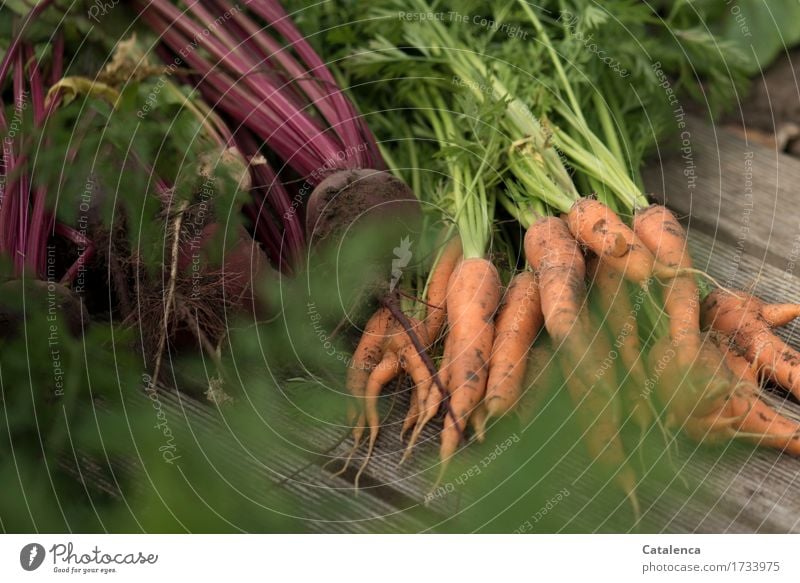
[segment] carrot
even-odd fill
[[[588,328],[586,320],[581,309],[586,295],[585,276],[586,272],[584,259],[579,246],[561,219],[553,217],[545,217],[532,224],[526,233],[524,245],[527,260],[536,272],[539,286],[544,324],[550,337],[558,344],[566,343],[574,334],[585,337],[585,333]]]
[[[627,379],[623,386],[622,395],[625,408],[643,432],[652,425],[653,417],[647,395],[643,390],[647,379],[637,323],[638,308],[635,309],[631,302],[626,282],[620,273],[606,263],[595,257],[588,264],[591,275],[591,288],[596,291],[595,295],[605,315],[606,320]]]
[[[633,224],[633,232],[653,254],[657,261],[671,267],[692,268],[691,258],[688,252],[688,245],[685,231],[673,213],[662,205],[654,204],[635,213]]]
[[[420,352],[411,340],[407,330],[398,324],[388,342],[389,349],[397,353],[400,359],[401,368],[410,375],[418,393],[423,392],[427,393],[432,382],[431,373]],[[412,317],[406,317],[414,334],[416,334],[423,346],[428,346],[430,342],[425,324]]]
[[[668,336],[664,336],[652,346],[649,356],[649,368],[655,381],[656,391],[660,401],[668,410],[666,426],[680,426],[692,417],[702,417],[719,409],[735,387],[725,365],[723,356],[719,349],[711,340],[704,337],[699,351],[695,356],[695,363],[690,367],[684,367],[678,361],[676,347]]]
[[[688,244],[684,230],[674,215],[663,206],[655,204],[636,213],[633,225],[634,233],[654,255],[657,262],[684,273],[667,281],[664,302],[664,308],[670,319],[669,327],[670,334],[677,351],[678,362],[684,366],[689,366],[700,349],[701,338],[700,329],[700,305],[699,290],[694,277],[686,271],[693,271],[691,258],[688,252]]]
[[[687,419],[681,428],[682,432],[693,441],[704,444],[720,444],[729,441],[733,438],[735,433],[731,428],[740,420],[736,418],[728,416],[725,409],[721,409],[704,417],[696,417]]]
[[[569,394],[576,409],[578,420],[584,431],[586,444],[590,454],[602,467],[613,473],[615,482],[629,498],[635,514],[639,515],[635,473],[627,464],[627,458],[619,434],[621,417],[618,407],[618,401],[609,394],[608,387],[596,375],[589,376],[586,365],[573,371],[573,366],[584,359],[589,336],[586,312],[582,310],[586,297],[585,275],[586,271],[584,259],[578,244],[563,221],[553,217],[546,217],[533,222],[525,235],[525,251],[527,259],[536,272],[540,289],[542,310],[546,329],[558,347],[566,348],[566,359],[562,358],[561,363]]]
[[[563,382],[556,357],[548,338],[538,342],[529,352],[522,394],[519,400],[519,404],[515,409],[522,423],[529,423],[534,419],[543,400],[557,388],[562,386]]]
[[[348,390],[362,403],[358,410],[350,406],[347,417],[351,423],[357,417],[353,430],[354,444],[347,457],[343,467],[338,473],[345,471],[364,434],[365,428],[369,427],[369,442],[368,451],[356,477],[356,487],[360,476],[369,462],[380,428],[377,406],[377,399],[384,386],[396,377],[401,370],[410,375],[416,390],[427,390],[432,382],[431,371],[420,350],[428,344],[427,332],[424,323],[405,315],[392,304],[386,303],[370,320],[356,350],[348,372],[347,383]],[[405,421],[401,437],[408,428]],[[418,339],[418,346],[412,339],[412,335]],[[373,365],[379,359],[380,364]]]
[[[757,387],[761,384],[756,371],[749,361],[741,354],[741,350],[732,343],[730,339],[720,334],[709,334],[709,335],[721,351],[725,358],[726,364],[737,382],[742,382],[749,383]]]
[[[635,233],[609,208],[598,200],[582,198],[575,202],[567,215],[567,221],[570,231],[577,241],[589,248],[602,260],[621,273],[628,280],[646,287],[651,278],[667,279],[677,276],[679,272],[658,262],[652,253]]]
[[[409,408],[400,430],[400,441],[402,442],[404,437],[408,430],[412,428],[416,423],[419,417],[419,404],[417,398],[417,386],[415,385],[411,391],[409,403]]]
[[[566,380],[567,389],[576,409],[577,420],[584,433],[587,449],[595,461],[606,471],[613,475],[613,480],[629,499],[635,515],[639,517],[639,507],[636,491],[637,477],[627,462],[627,456],[620,436],[621,416],[617,400],[608,397],[603,391],[598,390],[599,385],[589,385],[579,374],[572,374],[571,367],[562,360],[562,371]]]
[[[367,424],[372,428],[377,428],[379,421],[377,405],[377,399],[384,385],[397,375],[399,368],[399,361],[397,355],[392,352],[388,352],[377,366],[372,372],[368,381],[364,397],[365,403],[364,407]],[[377,436],[377,431],[373,431],[369,442],[373,442]]]
[[[720,443],[736,438],[744,439],[757,445],[774,448],[795,456],[800,456],[800,424],[782,415],[757,396],[758,387],[748,383],[743,383],[739,391],[731,395],[719,410],[702,418],[691,419],[684,428],[685,433],[698,442],[713,443]]]
[[[391,352],[400,357],[400,368],[410,374],[414,383],[415,407],[418,412],[424,404],[432,384],[431,375],[421,355],[409,337],[409,332],[392,317],[390,311],[385,307],[377,311],[368,323],[353,359],[348,375],[347,386],[350,393],[356,396],[362,395],[366,386],[371,369],[375,367],[385,353]],[[411,317],[407,317],[413,331],[421,340],[426,347],[436,340],[446,316],[445,300],[447,283],[454,267],[461,255],[461,244],[459,236],[455,236],[447,242],[431,277],[427,300],[430,305],[426,318],[421,322]],[[351,409],[347,414],[351,424],[355,418],[355,411]],[[416,415],[408,415],[407,420],[414,417],[416,423]],[[401,430],[401,437],[408,428]]]
[[[461,261],[451,277],[447,292],[447,306],[449,330],[445,343],[450,359],[447,389],[449,393],[450,413],[445,416],[441,436],[440,457],[442,461],[440,477],[444,474],[451,456],[455,453],[470,416],[485,394],[489,363],[495,331],[493,320],[500,300],[500,280],[496,269],[490,261],[482,258],[468,258]]]
[[[731,418],[739,418],[735,425],[737,431],[732,437],[741,437],[758,445],[778,449],[795,456],[800,455],[800,424],[781,415],[753,393],[743,397],[735,395],[731,398],[725,411]]]
[[[383,387],[397,375],[399,370],[399,360],[395,352],[388,352],[370,375],[364,397],[364,407],[366,422],[370,432],[368,449],[354,482],[357,489],[360,476],[368,464],[378,436],[378,430],[380,423],[377,405],[377,399]]]
[[[385,357],[386,341],[386,334],[395,321],[387,308],[381,308],[368,320],[361,338],[354,352],[348,367],[345,384],[348,391],[354,398],[354,403],[349,403],[347,407],[347,420],[353,427],[352,432],[353,444],[348,453],[342,467],[333,475],[338,475],[346,471],[355,452],[358,448],[363,437],[367,422],[364,406],[366,393],[373,373]]]
[[[424,428],[427,424],[437,413],[441,404],[444,400],[444,396],[438,389],[431,386],[428,391],[424,401],[420,401],[418,419],[410,437],[405,451],[400,463],[402,463],[409,457],[418,438]],[[451,345],[445,342],[444,353],[439,366],[438,375],[442,386],[447,387],[448,386],[451,369],[450,362],[450,351]]]
[[[700,298],[699,289],[694,278],[689,272],[693,271],[685,231],[673,213],[663,206],[654,204],[636,213],[633,224],[633,231],[654,255],[657,261],[684,273],[669,280],[665,285],[664,309],[669,318],[669,334],[675,362],[670,365],[680,369],[673,379],[671,387],[669,383],[661,383],[660,399],[668,406],[667,426],[679,422],[691,427],[696,421],[689,416],[701,414],[715,407],[719,399],[732,390],[719,373],[724,364],[720,359],[719,349],[703,346],[704,339],[700,329]]]
[[[763,304],[760,309],[760,314],[770,327],[781,327],[786,325],[796,318],[800,317],[800,304]]]
[[[699,358],[708,360],[707,368],[712,368],[712,362],[716,361],[716,380],[731,387],[727,394],[723,394],[714,399],[704,401],[706,406],[696,407],[684,421],[682,431],[695,441],[707,443],[721,443],[734,438],[741,438],[760,445],[776,448],[795,455],[800,455],[800,424],[781,415],[758,397],[758,380],[752,368],[746,360],[738,354],[730,341],[719,335],[707,335],[713,340],[716,350],[710,350],[711,343],[704,341]]]
[[[432,342],[436,340],[446,319],[446,297],[449,280],[462,255],[462,249],[460,237],[456,235],[447,242],[431,274],[428,285],[426,301],[429,307],[424,321],[428,336]]]
[[[413,382],[413,387],[411,397],[412,401],[400,434],[401,440],[406,431],[418,421],[420,410],[418,393],[422,392],[428,393],[433,382],[431,370],[422,353],[420,347],[428,346],[430,340],[424,323],[412,317],[404,316],[407,325],[402,325],[398,320],[403,314],[398,312],[393,329],[387,336],[387,351],[398,356],[399,369],[404,371],[410,375]],[[411,338],[412,333],[419,339],[419,346],[414,343]],[[377,427],[370,430],[377,433]],[[390,377],[386,382],[394,378]]]
[[[446,306],[447,288],[451,276],[462,255],[462,247],[460,237],[456,234],[446,244],[430,276],[426,295],[427,311],[424,322],[427,337],[430,343],[434,343],[438,338],[447,316]],[[417,393],[417,407],[420,412],[427,411],[434,406],[438,410],[441,394],[433,395],[431,402],[426,406],[433,385],[431,381],[419,386]],[[430,420],[428,416],[422,424],[423,426]],[[438,394],[438,389],[434,388],[434,392]],[[425,414],[418,419],[426,418]],[[411,445],[414,441],[410,440]]]
[[[387,308],[383,306],[368,322],[361,340],[354,354],[347,378],[347,390],[356,397],[363,396],[371,371],[386,353],[393,353],[400,358],[399,368],[409,373],[414,383],[414,413],[409,412],[405,422],[416,423],[432,384],[431,375],[420,353],[411,341],[408,331],[395,320]],[[427,299],[430,306],[424,322],[408,317],[412,329],[426,347],[434,342],[446,317],[445,299],[447,283],[455,265],[461,256],[461,241],[456,235],[447,242],[431,277]],[[363,414],[354,430],[357,446],[363,434]],[[358,412],[351,406],[348,411],[348,421],[353,424]],[[401,438],[408,429],[404,422]],[[377,427],[371,429],[371,433],[376,434]],[[388,377],[384,385],[393,379]]]
[[[483,443],[485,440],[485,429],[488,418],[488,412],[484,401],[481,401],[475,408],[469,418],[470,425],[473,429],[476,438],[479,443]]]
[[[495,324],[495,337],[489,364],[489,372],[485,399],[486,415],[484,420],[505,414],[518,402],[521,393],[528,353],[543,323],[538,285],[534,274],[528,271],[523,271],[514,276],[509,286]]]
[[[738,296],[717,288],[706,298],[702,306],[704,324],[730,337],[732,341],[744,351],[745,358],[756,365],[778,383],[796,396],[800,398],[800,353],[775,335],[763,314],[767,313],[774,321],[786,321],[776,315],[777,310],[763,310],[767,305],[755,296],[748,294]]]
[[[369,378],[374,369],[383,358],[386,332],[392,324],[393,318],[387,309],[381,307],[370,319],[367,323],[362,336],[350,362],[346,378],[346,387],[349,393],[357,399],[358,409],[350,404],[348,408],[348,422],[354,424],[354,435],[355,447],[357,447],[363,434],[364,421],[360,398],[364,395]]]
[[[733,374],[737,382],[746,382],[757,386],[761,386],[756,373],[749,362],[743,357],[734,353],[730,350],[725,350],[724,355],[726,360],[726,364]]]

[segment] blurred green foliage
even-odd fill
[[[800,2],[796,0],[743,0],[733,3],[718,4],[717,9],[723,11],[721,30],[725,38],[737,45],[746,57],[748,74],[754,75],[766,68],[782,53],[790,50],[800,42]]]

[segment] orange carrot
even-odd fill
[[[778,449],[795,456],[800,455],[800,424],[785,417],[773,409],[754,394],[743,396],[734,395],[730,400],[725,412],[731,417],[740,419],[735,425],[737,432],[734,437],[742,437],[755,444]]]
[[[800,397],[800,353],[775,335],[767,321],[762,314],[766,304],[755,296],[741,292],[739,296],[717,288],[703,302],[703,318],[704,324],[730,337],[733,342],[742,349],[747,360],[755,364],[779,384],[793,393],[796,397]],[[775,311],[765,310],[774,321],[785,321],[775,316]]]
[[[656,391],[660,401],[668,410],[666,422],[667,427],[680,426],[693,417],[703,417],[719,409],[735,387],[725,365],[723,356],[719,349],[710,339],[704,338],[699,351],[695,356],[695,363],[689,368],[682,366],[678,361],[676,347],[668,336],[664,336],[652,346],[649,356],[649,368],[655,381]]]
[[[509,286],[495,324],[495,337],[489,365],[489,374],[484,402],[486,407],[486,419],[507,413],[517,402],[521,394],[528,353],[543,323],[538,286],[534,274],[528,271],[524,271],[515,275]]]
[[[430,277],[426,296],[427,312],[424,321],[425,335],[431,345],[437,340],[447,316],[446,305],[447,288],[449,280],[462,255],[461,239],[456,235],[446,243]],[[418,389],[416,393],[417,403],[417,408],[420,413],[427,411],[433,406],[437,411],[442,394],[430,395],[432,389],[434,393],[440,393],[430,378],[427,382],[418,383]],[[421,421],[424,417],[423,427],[431,418],[423,414],[417,418]],[[429,397],[431,401],[426,407]],[[410,442],[413,446],[413,436]]]
[[[354,444],[340,473],[347,468],[354,452],[358,448],[365,429],[369,427],[369,445],[367,454],[356,477],[358,479],[368,463],[380,430],[377,406],[377,399],[384,386],[396,377],[401,370],[409,374],[414,382],[414,391],[428,390],[432,380],[432,365],[426,362],[422,352],[428,344],[427,329],[423,322],[404,315],[400,310],[388,303],[370,319],[354,355],[348,375],[348,390],[363,402],[360,416],[353,407],[347,413],[351,422],[358,415],[353,431]],[[401,430],[401,438],[411,424],[417,422],[419,407],[417,398],[414,394],[415,404]],[[377,358],[381,356],[380,364],[373,366],[371,372],[368,368]]]
[[[484,401],[482,401],[474,409],[469,419],[470,426],[472,427],[476,438],[479,443],[483,443],[485,440],[485,430],[488,419],[488,412]]]
[[[636,234],[609,208],[598,200],[583,198],[575,202],[567,216],[568,228],[577,241],[589,248],[605,262],[621,273],[630,281],[645,286],[652,277],[668,279],[678,275],[678,271],[659,262]]]
[[[639,507],[636,491],[637,479],[635,473],[628,464],[624,446],[620,436],[621,418],[619,401],[608,396],[604,391],[598,389],[602,386],[598,384],[593,386],[586,383],[580,374],[572,374],[571,367],[562,360],[562,370],[571,399],[575,405],[577,420],[584,433],[587,449],[595,461],[606,471],[613,475],[613,480],[629,499],[635,514],[638,519]]]
[[[410,375],[414,384],[412,396],[414,400],[401,429],[401,438],[412,425],[416,427],[409,442],[409,451],[425,423],[432,417],[441,401],[441,391],[431,391],[433,380],[432,371],[422,352],[434,342],[446,317],[446,305],[447,285],[455,265],[461,257],[461,240],[456,236],[447,243],[431,277],[427,300],[430,305],[426,318],[422,322],[404,315],[390,305],[381,309],[372,318],[354,356],[348,375],[347,385],[350,393],[358,397],[367,392],[366,411],[360,415],[352,406],[347,413],[351,422],[358,416],[354,429],[354,449],[358,446],[366,425],[370,430],[369,450],[358,476],[366,465],[378,434],[377,397],[384,385],[391,381],[401,369]],[[382,359],[380,373],[370,375],[370,371]],[[428,404],[428,400],[437,400],[436,405]],[[419,342],[412,340],[413,335]]]
[[[609,332],[614,339],[614,347],[618,353],[626,378],[622,391],[623,402],[626,409],[636,424],[644,431],[652,425],[653,417],[647,396],[643,389],[647,380],[637,322],[639,308],[631,303],[627,284],[621,274],[604,262],[595,257],[589,262],[589,270],[591,281],[591,287],[605,316]]]
[[[577,242],[572,236],[562,220],[554,217],[545,217],[535,222],[527,231],[524,243],[526,258],[535,271],[538,279],[544,323],[548,333],[557,344],[564,344],[574,333],[585,338],[585,334],[588,329],[585,316],[581,309],[585,301],[586,289],[584,278],[586,273],[583,255]]]
[[[416,424],[408,441],[406,449],[402,458],[401,463],[405,461],[410,455],[417,440],[422,431],[427,424],[437,413],[445,396],[432,383],[423,401],[418,398],[418,407],[419,411]],[[450,361],[450,350],[451,346],[445,341],[444,353],[439,365],[438,376],[442,386],[447,387],[449,383],[449,379],[451,370]]]
[[[688,244],[685,231],[673,213],[662,205],[654,204],[637,212],[634,217],[633,228],[634,233],[654,255],[657,261],[671,267],[692,268],[691,258],[688,251]]]
[[[419,425],[425,409],[422,408],[431,393],[441,394],[439,387],[443,387],[440,380],[436,391],[431,391],[431,387],[434,383],[433,375],[436,371],[432,362],[424,351],[429,344],[428,332],[424,323],[404,315],[397,310],[395,319],[398,323],[398,327],[392,335],[388,343],[388,349],[399,355],[399,367],[410,375],[414,384],[411,397],[413,401],[401,430],[401,438],[410,427]],[[419,432],[415,431],[409,443],[409,450],[413,445]],[[400,324],[399,320],[403,320],[404,324]],[[412,336],[416,338],[416,342],[412,340]]]
[[[727,349],[724,353],[726,361],[728,367],[734,375],[737,382],[746,382],[757,386],[761,386],[756,373],[749,362],[743,357]]]
[[[692,271],[692,264],[685,232],[675,216],[663,206],[655,204],[635,214],[633,228],[635,234],[654,255],[657,262],[674,269],[684,271],[683,275],[672,278],[666,285],[664,308],[670,319],[670,334],[677,351],[678,362],[683,366],[689,366],[700,349],[701,338],[700,329],[700,307],[699,290],[694,278],[688,271]]]
[[[419,415],[419,405],[416,394],[417,390],[417,386],[413,386],[411,392],[409,402],[409,408],[402,424],[400,432],[400,441],[402,442],[404,437],[408,430],[412,428],[417,422]]]
[[[460,237],[456,235],[447,242],[431,274],[428,285],[426,301],[428,305],[425,321],[428,337],[433,343],[437,338],[446,319],[446,298],[448,283],[453,272],[461,258],[462,250]]]
[[[425,362],[421,353],[410,339],[409,331],[397,322],[395,317],[395,325],[389,337],[387,350],[393,351],[399,356],[401,368],[411,376],[413,382],[419,393],[428,391],[432,381],[431,372]],[[406,317],[410,326],[410,330],[418,337],[423,346],[427,347],[431,343],[425,324],[413,317]]]
[[[745,382],[757,387],[761,384],[756,370],[750,362],[741,354],[741,350],[732,343],[729,338],[721,334],[713,333],[709,333],[709,335],[721,351],[724,356],[728,368],[733,375],[736,382]]]
[[[693,417],[686,420],[681,428],[682,433],[695,442],[710,445],[724,443],[731,440],[734,436],[736,432],[731,428],[739,421],[737,418],[728,416],[725,409],[721,409],[704,417]]]
[[[352,406],[348,406],[348,422],[354,424],[354,440],[357,447],[363,433],[364,417],[363,413],[359,414],[362,409],[360,398],[364,395],[370,375],[383,357],[386,333],[394,320],[388,310],[382,308],[377,311],[366,324],[364,332],[354,353],[347,371],[346,386],[349,393],[357,399],[358,410]],[[355,417],[359,417],[358,423]]]
[[[493,320],[500,300],[500,280],[496,269],[490,261],[480,258],[468,258],[461,261],[451,277],[447,292],[447,307],[449,330],[445,343],[450,359],[448,381],[449,403],[450,407],[449,414],[445,416],[441,436],[440,456],[442,463],[440,478],[446,469],[449,460],[456,450],[466,427],[468,419],[485,394],[489,362],[495,331]]]
[[[760,309],[760,313],[762,317],[770,327],[781,327],[786,325],[796,318],[800,317],[800,304],[763,304]]]
[[[378,430],[380,423],[377,404],[378,397],[383,387],[399,373],[399,360],[396,354],[392,352],[388,352],[370,375],[364,397],[364,407],[366,422],[370,432],[368,450],[355,481],[356,489],[358,485],[358,479],[369,462],[378,434]]]
[[[530,226],[525,236],[525,249],[527,260],[536,272],[540,289],[542,309],[547,330],[559,349],[565,350],[561,363],[569,394],[575,406],[578,420],[584,431],[587,448],[595,460],[608,471],[613,473],[615,482],[628,497],[637,516],[636,475],[627,464],[627,458],[619,434],[621,418],[618,402],[606,383],[598,379],[593,367],[579,364],[591,353],[586,353],[589,326],[586,311],[582,309],[586,299],[585,264],[579,245],[561,219],[551,217],[540,219]]]
[[[774,448],[795,456],[800,456],[800,424],[782,415],[757,396],[757,388],[748,384],[744,389],[730,396],[723,407],[716,412],[702,418],[689,420],[684,430],[689,436],[699,442],[718,443],[737,438],[743,439],[760,446]]]
[[[743,357],[736,353],[736,348],[731,342],[720,335],[708,335],[719,348],[715,351],[709,350],[709,343],[704,341],[699,358],[708,360],[707,369],[716,368],[716,382],[729,384],[730,389],[719,398],[705,401],[705,406],[695,408],[682,425],[683,432],[696,441],[707,443],[721,443],[734,438],[745,439],[759,445],[776,448],[795,455],[800,455],[800,424],[781,415],[758,397],[758,379],[753,369]],[[715,359],[718,364],[715,368],[711,363]]]
[[[563,381],[555,354],[551,348],[549,340],[538,341],[529,352],[525,378],[523,384],[523,391],[518,405],[515,409],[522,423],[529,423],[534,419],[539,411],[541,403],[545,399],[557,389],[563,385]]]

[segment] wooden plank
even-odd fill
[[[376,449],[378,454],[371,460],[365,472],[371,483],[384,489],[401,493],[403,510],[413,510],[424,505],[442,517],[464,512],[481,512],[481,500],[475,497],[468,488],[458,488],[454,495],[438,496],[426,500],[438,471],[438,434],[441,429],[441,420],[437,419],[431,422],[425,431],[414,454],[403,465],[399,463],[405,447],[393,431],[384,429],[398,426],[402,421],[407,404],[406,399],[402,397],[390,408],[386,402],[382,410],[387,413]],[[612,509],[619,504],[618,497],[610,490],[599,493],[588,482],[575,480],[591,462],[584,452],[582,444],[578,444],[574,456],[564,460],[553,471],[553,481],[569,486],[572,508],[581,509],[593,500],[601,502],[596,506]],[[568,527],[573,530],[584,530],[601,523],[608,517],[607,513],[583,513],[571,516],[568,510],[564,512],[573,520]],[[309,427],[314,443],[330,443],[337,437],[334,431],[320,427],[315,429]],[[467,447],[458,453],[459,462],[465,467],[480,464],[480,459],[473,448]],[[341,457],[347,455],[349,443],[343,443],[332,452]],[[507,433],[487,435],[489,442],[506,440]],[[426,531],[435,531],[447,522],[432,520]],[[361,447],[356,460],[361,460],[366,448]],[[539,508],[530,508],[530,514],[534,513]],[[347,476],[352,479],[352,473]]]
[[[172,424],[176,443],[188,443],[196,439],[220,447],[225,455],[207,461],[221,477],[233,472],[252,477],[229,494],[245,498],[265,508],[281,508],[286,498],[281,489],[297,502],[295,515],[299,529],[327,533],[344,532],[359,533],[382,532],[415,532],[423,529],[425,523],[411,513],[402,511],[386,501],[366,492],[355,498],[350,482],[342,478],[333,477],[319,467],[289,448],[277,448],[273,442],[253,458],[253,452],[244,452],[238,438],[226,426],[217,412],[190,397],[165,390],[158,397],[167,419],[185,419],[188,423]],[[133,456],[123,459],[113,459],[110,466],[93,458],[79,456],[77,463],[72,458],[62,460],[61,465],[98,493],[115,496],[120,500],[153,486],[147,478],[148,470]],[[126,405],[131,414],[153,407],[150,401],[143,393],[130,396]],[[134,492],[122,491],[112,475],[134,488]]]
[[[355,497],[350,483],[343,478],[333,477],[315,464],[309,464],[309,458],[288,446],[273,447],[258,454],[257,461],[244,453],[233,436],[213,410],[193,399],[174,393],[168,393],[163,400],[165,407],[177,414],[183,415],[191,422],[193,429],[224,441],[231,452],[229,463],[247,471],[256,471],[256,488],[252,495],[258,498],[265,496],[268,492],[263,485],[279,483],[303,503],[298,513],[307,518],[311,530],[322,532],[416,531],[423,527],[423,523],[384,500],[366,492]]]
[[[791,277],[800,267],[795,265],[800,255],[800,214],[797,210],[797,192],[800,185],[800,160],[754,143],[749,143],[737,135],[720,129],[697,118],[688,118],[686,142],[672,139],[644,172],[645,186],[654,198],[682,214],[687,224],[712,236],[711,251],[719,243],[728,243],[742,254],[787,271],[786,277]],[[723,270],[723,277],[727,278],[738,262],[737,258]]]

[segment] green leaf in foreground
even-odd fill
[[[737,45],[745,56],[747,61],[746,69],[749,74],[754,74],[766,67],[781,53],[800,42],[800,0],[740,0],[735,3],[726,3],[727,12],[724,25],[724,35],[728,40]]]

